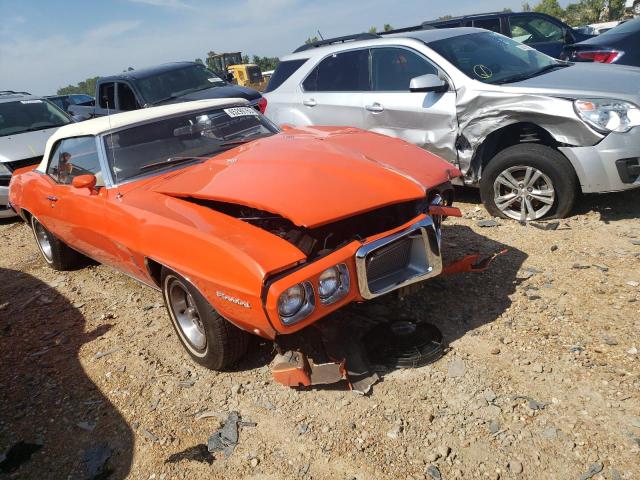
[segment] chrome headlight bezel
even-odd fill
[[[284,325],[289,326],[299,322],[310,315],[315,308],[315,293],[309,280],[292,286],[285,290],[278,298],[277,305],[278,314],[281,321]],[[282,297],[293,289],[300,287],[303,293],[300,306],[293,314],[283,314],[281,308]]]
[[[582,98],[574,101],[574,109],[578,117],[599,133],[607,134],[613,132],[624,133],[637,126],[640,126],[640,108],[636,105],[630,102],[622,100],[601,98]]]
[[[340,300],[346,296],[350,289],[350,277],[348,268],[346,264],[342,263],[326,269],[322,272],[318,280],[318,294],[320,298],[320,302],[324,305],[330,305]],[[321,289],[320,284],[322,275],[332,270],[335,270],[338,278],[338,283],[336,289],[328,295],[321,295]]]

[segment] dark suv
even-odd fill
[[[481,28],[499,33],[532,47],[553,57],[559,58],[564,46],[570,44],[583,41],[593,36],[581,33],[554,17],[546,14],[533,12],[497,12],[491,13],[464,16],[443,20],[428,21],[423,23],[422,27],[428,26],[437,28],[472,27]]]

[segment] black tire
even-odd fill
[[[231,366],[244,356],[248,346],[249,334],[229,322],[217,312],[200,292],[189,282],[185,278],[169,269],[163,267],[161,275],[161,284],[164,301],[172,324],[181,342],[189,354],[197,363],[214,370],[222,370]],[[195,309],[196,323],[199,325],[193,325],[195,335],[205,335],[204,346],[194,343],[182,327],[180,318],[184,321],[184,312]],[[185,304],[181,307],[190,307],[181,312],[180,301],[175,298],[180,294],[180,290],[184,290],[191,297],[192,306]]]
[[[86,257],[68,246],[45,228],[38,220],[35,216],[31,216],[30,221],[33,233],[38,247],[45,262],[53,269],[63,271],[76,269],[86,261]]]
[[[544,214],[546,204],[528,196],[534,205],[540,205],[540,216],[534,220],[554,218],[563,218],[569,215],[579,192],[579,186],[576,174],[572,166],[566,157],[556,150],[548,146],[537,144],[520,144],[504,149],[489,161],[483,172],[480,184],[480,192],[482,201],[489,213],[496,217],[521,219],[507,214],[498,207],[495,200],[499,192],[495,190],[502,185],[495,186],[496,181],[501,174],[510,172],[511,168],[516,173],[520,168],[532,167],[543,174],[539,181],[545,183],[545,178],[550,181],[554,194],[553,203]],[[523,205],[518,199],[514,205]],[[523,196],[527,193],[523,191]]]

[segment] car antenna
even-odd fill
[[[321,40],[324,40],[324,38],[318,28],[317,32]]]
[[[113,135],[109,104],[108,97],[105,97],[105,101],[107,110],[107,114],[109,127],[109,141],[111,150],[113,157],[113,170],[116,189],[117,193],[116,194],[116,199],[121,199],[122,195],[119,190],[118,180],[117,175],[116,158],[116,154],[113,141]]]

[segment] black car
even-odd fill
[[[640,66],[640,17],[625,22],[598,36],[576,44],[566,46],[560,58],[575,62],[590,62],[611,63],[634,66]]]
[[[442,20],[427,21],[422,24],[423,28],[433,27],[438,28],[471,27],[481,28],[499,33],[532,47],[555,58],[559,57],[565,45],[583,41],[593,36],[581,33],[554,17],[546,14],[534,12],[497,12],[482,14],[470,15]]]
[[[69,106],[74,105],[91,106],[95,105],[95,100],[92,96],[85,94],[70,94],[68,95],[62,95],[48,96],[44,98],[46,98],[57,106],[64,111],[68,113]]]
[[[222,98],[243,98],[248,100],[251,106],[264,112],[266,101],[257,90],[227,83],[203,65],[195,62],[174,62],[147,68],[132,70],[113,76],[99,78],[96,84],[96,101],[94,106],[70,105],[69,110],[76,120],[85,120],[89,118],[154,106],[205,99]]]

